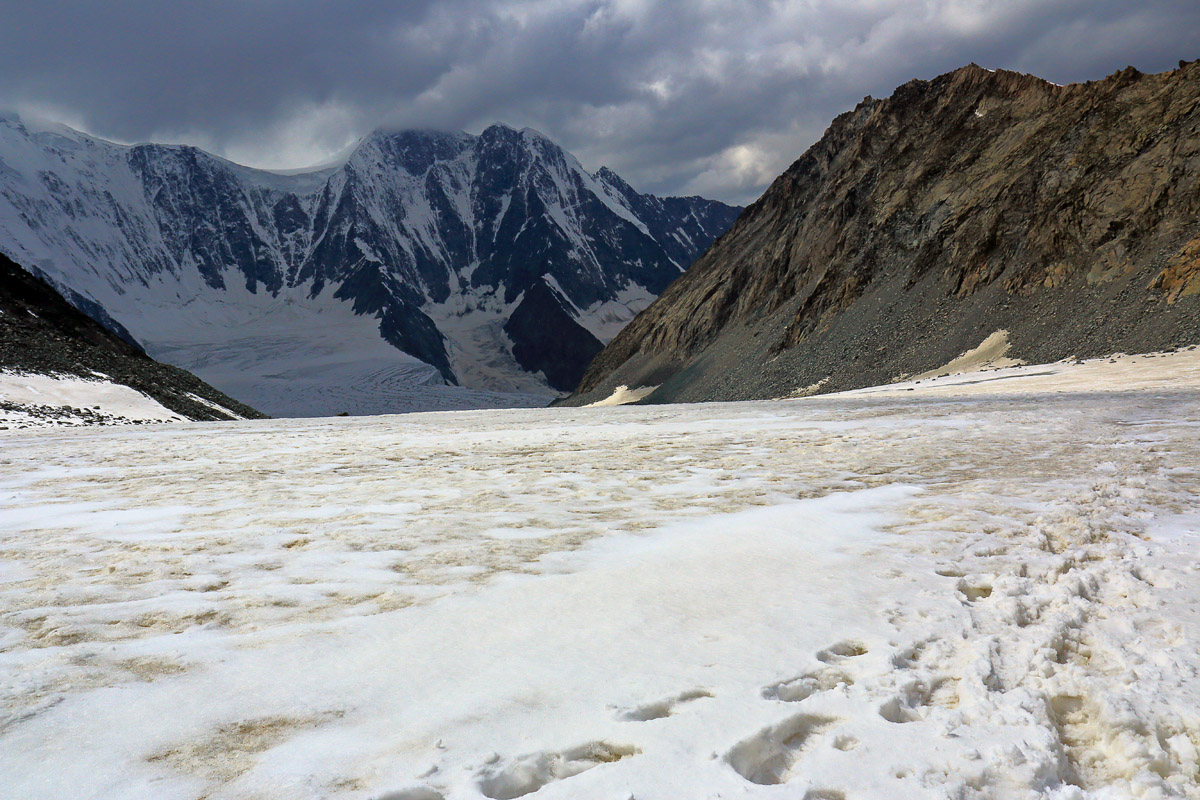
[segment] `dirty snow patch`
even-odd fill
[[[616,406],[634,403],[650,395],[659,386],[643,386],[632,390],[626,385],[619,385],[610,396],[599,401],[583,406],[590,408]]]
[[[962,354],[941,367],[913,377],[912,380],[918,380],[946,374],[956,374],[990,368],[999,368],[1022,365],[1023,361],[1004,357],[1010,348],[1007,330],[998,330],[989,335],[980,345]]]

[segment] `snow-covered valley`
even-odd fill
[[[1193,351],[1137,361],[1136,390],[1126,361],[1047,370],[1028,367],[891,387],[891,392],[714,405],[517,410],[0,433],[0,796],[16,798],[614,798],[1060,798],[1200,797],[1200,385]]]

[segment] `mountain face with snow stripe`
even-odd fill
[[[354,384],[360,397],[384,374],[391,386],[412,378],[429,397],[427,403],[409,391],[400,407],[372,404],[371,411],[495,405],[504,394],[513,403],[539,402],[572,387],[587,365],[563,361],[592,352],[589,338],[604,343],[671,282],[732,223],[740,209],[700,198],[661,198],[637,193],[608,168],[589,174],[575,158],[540,133],[494,125],[478,135],[421,131],[377,132],[365,138],[342,164],[293,175],[245,168],[188,146],[114,144],[59,126],[40,128],[10,115],[0,117],[0,249],[47,279],[77,306],[157,357],[185,368],[267,413],[318,414],[329,410],[288,396],[287,375],[303,375],[313,396]],[[529,312],[540,307],[550,322],[540,327]],[[519,324],[506,325],[531,291]]]

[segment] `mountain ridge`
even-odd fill
[[[1175,71],[1146,76],[1129,67],[1101,81],[1060,86],[1033,76],[968,66],[927,81],[909,81],[883,101],[869,97],[834,120],[823,137],[790,166],[695,264],[619,334],[591,364],[570,404],[599,400],[620,385],[661,387],[643,402],[779,397],[820,383],[822,392],[856,388],[938,368],[1000,329],[1010,331],[1013,356],[1035,361],[1172,347],[1200,340],[1195,294],[1200,172],[1200,64],[1185,62]]]
[[[245,167],[187,145],[119,145],[66,129],[31,131],[13,114],[0,118],[0,248],[54,284],[70,300],[161,359],[192,369],[221,388],[275,413],[337,413],[316,384],[272,407],[271,395],[291,392],[282,376],[299,370],[306,353],[340,353],[335,375],[324,366],[329,393],[361,383],[360,401],[371,381],[412,382],[441,397],[424,402],[409,394],[400,410],[491,405],[508,393],[517,404],[542,403],[573,386],[587,364],[549,364],[550,373],[525,371],[513,348],[552,352],[542,341],[512,342],[502,328],[526,292],[543,283],[564,299],[569,322],[602,341],[668,284],[731,222],[738,209],[698,198],[661,198],[637,193],[608,169],[589,174],[572,155],[538,132],[493,124],[479,134],[379,130],[364,138],[343,162],[309,172],[285,174]],[[382,341],[389,349],[373,348],[356,369],[350,352],[362,337]],[[241,331],[275,338],[268,356]],[[517,327],[525,337],[551,336],[527,325]],[[213,354],[229,350],[222,367]],[[437,372],[430,380],[417,362]],[[368,403],[374,414],[391,407]],[[293,319],[306,306],[314,313]]]
[[[69,304],[51,286],[0,254],[0,373],[10,380],[12,375],[36,375],[54,378],[73,377],[99,385],[128,387],[182,418],[201,421],[262,418],[263,414],[226,396],[185,371],[156,362],[135,345],[125,341]],[[46,406],[41,415],[98,421],[106,415],[80,409],[56,409]],[[21,407],[5,401],[8,412]],[[86,388],[76,390],[81,398],[87,398]],[[38,413],[32,409],[24,409],[24,413]]]

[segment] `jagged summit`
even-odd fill
[[[697,198],[660,198],[637,193],[622,181],[594,177],[570,154],[539,133],[495,125],[477,135],[417,130],[379,130],[364,138],[342,162],[311,171],[281,173],[240,166],[193,147],[149,144],[119,145],[91,137],[33,133],[18,120],[0,127],[0,250],[37,271],[80,308],[143,345],[153,356],[192,370],[222,389],[274,415],[542,402],[573,385],[587,364],[571,362],[611,335],[687,267],[732,221],[739,209]],[[380,386],[420,386],[427,403],[405,388],[402,404],[370,398]],[[513,337],[550,337],[580,343],[565,350],[542,341],[515,341]],[[347,383],[362,385],[347,409]],[[519,307],[523,324],[504,327]],[[547,314],[547,325],[530,324],[535,314]]]

